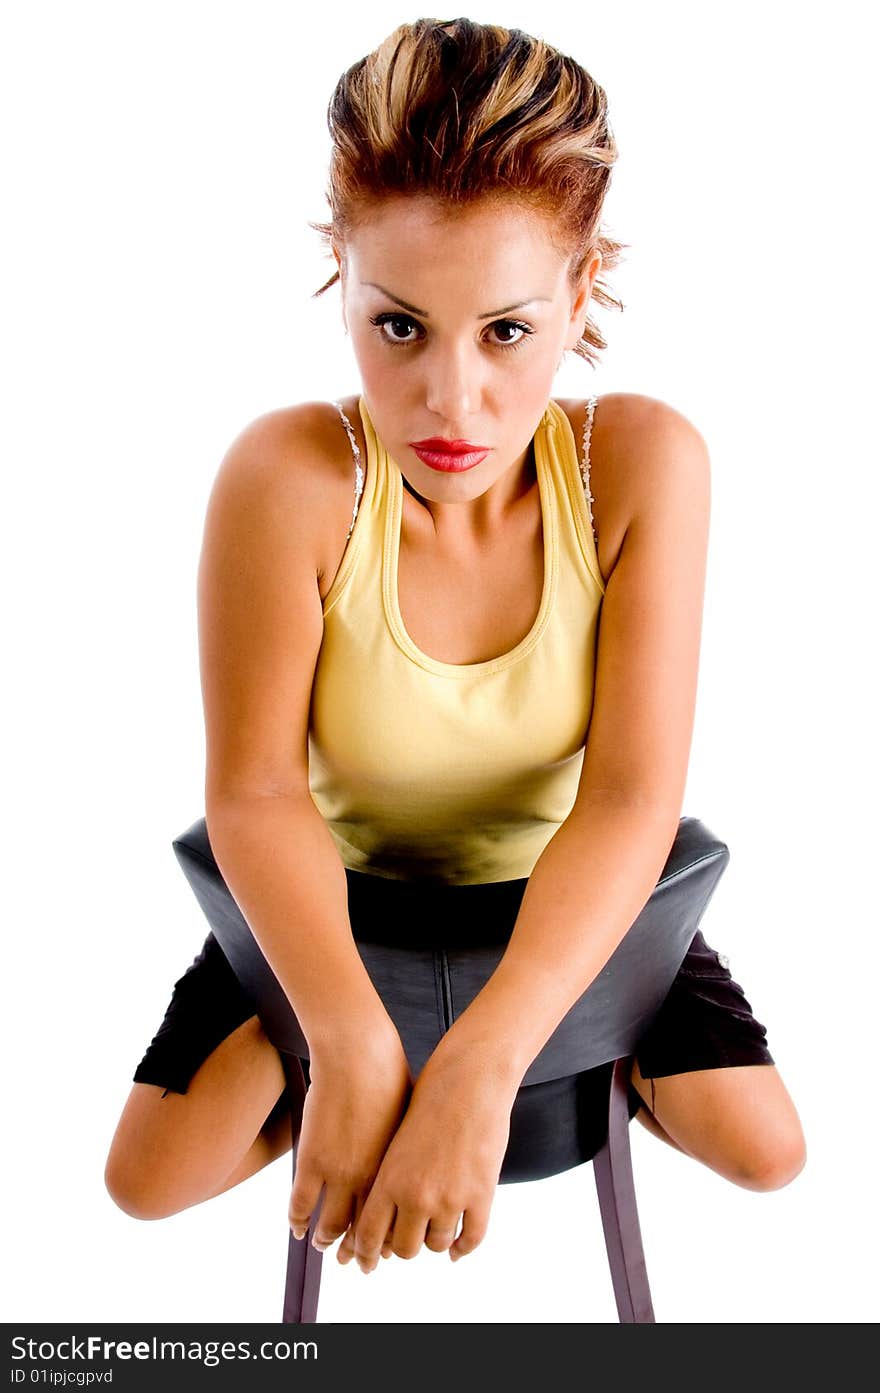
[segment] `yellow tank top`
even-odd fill
[[[507,653],[482,662],[455,665],[428,656],[417,647],[404,627],[398,601],[397,577],[403,491],[401,470],[379,440],[362,397],[358,402],[367,451],[365,480],[350,423],[346,425],[355,451],[360,494],[340,568],[323,604],[324,632],[314,679],[309,728],[309,779],[312,798],[326,821],[345,867],[390,878],[466,884],[528,878],[545,845],[573,807],[592,707],[598,620],[604,590],[592,527],[588,467],[589,434],[595,397],[587,405],[582,464],[567,414],[551,399],[533,438],[542,514],[545,571],[539,611],[528,634]]]

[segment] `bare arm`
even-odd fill
[[[221,465],[208,505],[198,579],[200,661],[206,732],[206,817],[212,850],[226,882],[297,1014],[311,1049],[340,1045],[342,1039],[374,1039],[393,1027],[361,961],[349,925],[345,871],[327,827],[311,797],[308,782],[308,717],[315,667],[323,633],[317,539],[332,492],[326,464],[326,412],[307,404],[254,421],[234,442]]]
[[[210,803],[207,818],[212,849],[222,874],[298,1018],[313,1056],[350,1049],[367,1050],[372,1040],[397,1031],[373,985],[355,945],[349,923],[345,872],[327,826],[311,799],[298,796],[251,795]]]
[[[326,408],[306,405],[260,419],[241,434],[223,461],[209,502],[198,580],[200,657],[206,729],[206,816],[212,850],[226,882],[297,1015],[309,1045],[310,1083],[303,1106],[289,1210],[290,1223],[299,1238],[314,1224],[313,1242],[332,1241],[355,1223],[408,1102],[412,1081],[402,1041],[363,965],[349,925],[346,874],[327,827],[311,797],[308,780],[308,726],[315,667],[324,632],[320,588],[320,540],[336,522],[325,513],[335,497]]]
[[[595,698],[576,803],[533,869],[508,947],[489,981],[443,1039],[427,1067],[476,1055],[513,1088],[566,1013],[603,967],[654,890],[676,835],[684,793],[695,710],[710,508],[710,474],[707,447],[694,426],[663,402],[649,402],[630,431],[620,433],[622,485],[631,490],[632,510],[619,556],[606,586],[599,632]]]

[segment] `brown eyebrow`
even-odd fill
[[[530,298],[488,313],[478,315],[477,319],[490,319],[500,317],[514,310],[523,308],[529,304],[537,302],[552,303],[551,297],[535,296]],[[360,284],[372,287],[378,290],[405,310],[425,318],[430,318],[429,313],[412,305],[391,293],[381,285],[371,282],[360,282]]]

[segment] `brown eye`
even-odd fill
[[[491,326],[492,330],[500,335],[496,346],[506,348],[517,348],[533,330],[528,326],[517,321],[507,320],[498,320]]]
[[[407,315],[385,313],[370,318],[370,322],[377,328],[380,336],[388,342],[394,344],[409,344],[417,341],[417,337],[408,337],[408,331],[419,328],[413,319]]]

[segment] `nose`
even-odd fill
[[[425,399],[428,410],[447,427],[463,428],[469,418],[479,412],[481,389],[479,379],[480,367],[466,345],[446,347],[425,358],[426,381],[425,388]]]

